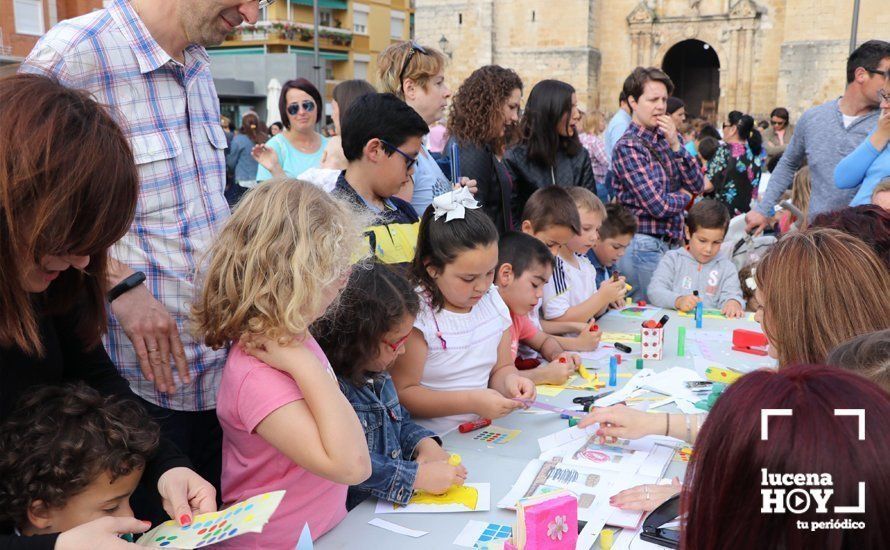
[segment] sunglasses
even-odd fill
[[[417,161],[417,159],[413,157],[402,151],[398,148],[392,144],[382,139],[379,140],[385,147],[390,149],[395,152],[399,153],[405,159],[406,163],[406,171],[410,171],[411,169]]]
[[[405,345],[406,342],[410,335],[409,333],[395,342],[396,343],[391,343],[385,340],[381,341],[386,344],[393,352],[397,352],[401,347]]]
[[[784,120],[772,120],[771,119],[770,124],[774,126],[781,125],[783,125],[787,122]]]
[[[314,111],[316,106],[314,102],[309,100],[306,100],[300,103],[292,103],[287,106],[286,111],[290,116],[295,116],[301,111],[301,107],[304,112],[310,113]]]
[[[416,53],[420,53],[424,55],[428,55],[427,51],[421,46],[412,40],[410,44],[411,48],[406,57],[399,74],[399,80],[400,84],[403,81],[405,73],[411,60]]]

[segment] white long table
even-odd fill
[[[487,482],[491,484],[491,511],[485,512],[375,515],[376,498],[368,499],[351,511],[339,525],[316,542],[316,547],[322,550],[349,548],[423,549],[458,548],[451,544],[469,520],[475,520],[512,525],[515,521],[515,512],[496,508],[496,504],[508,491],[526,464],[539,456],[538,438],[567,427],[567,422],[557,414],[528,414],[515,412],[507,417],[495,420],[492,424],[505,428],[522,430],[518,437],[503,445],[486,444],[473,439],[477,432],[464,434],[454,431],[443,438],[445,448],[462,456],[463,464],[468,468],[468,482]],[[694,368],[690,351],[692,338],[696,330],[694,319],[680,317],[676,311],[652,311],[646,313],[647,317],[657,319],[667,313],[670,317],[665,334],[664,358],[659,361],[645,361],[644,367],[659,371],[676,366]],[[604,332],[639,332],[641,320],[612,314],[597,322]],[[731,331],[736,328],[760,330],[759,325],[747,320],[704,319],[702,331]],[[409,528],[429,532],[424,537],[412,538],[394,533],[367,524],[375,516]],[[719,362],[731,367],[745,367],[764,362],[764,358],[728,350]],[[580,395],[589,395],[594,392],[567,390],[554,397],[539,396],[538,400],[573,409],[572,399]],[[640,343],[633,343],[631,356],[624,355],[618,372],[635,373],[635,360],[639,355]],[[677,357],[677,328],[686,326],[686,353],[684,357]],[[665,475],[684,477],[685,463],[673,461]],[[608,382],[608,362],[599,369],[601,380]],[[628,380],[619,376],[617,388]],[[660,410],[676,411],[672,404]],[[613,389],[607,386],[603,391]]]

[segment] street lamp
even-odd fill
[[[452,51],[448,40],[443,34],[438,42],[441,51],[446,54],[450,58],[452,58]]]

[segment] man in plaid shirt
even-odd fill
[[[215,414],[216,394],[228,351],[208,349],[189,332],[189,306],[198,296],[195,278],[201,254],[208,249],[230,213],[224,196],[226,139],[220,126],[219,103],[205,46],[217,45],[244,20],[254,23],[267,0],[114,0],[108,8],[56,24],[37,44],[22,66],[21,71],[52,76],[66,86],[86,90],[110,109],[129,141],[140,176],[140,194],[132,228],[112,249],[108,283],[110,303],[109,332],[105,341],[110,357],[155,418],[159,420],[164,434],[189,456],[199,474],[219,488],[222,432]],[[158,508],[142,511],[155,520]],[[134,504],[144,503],[137,495]]]
[[[637,67],[625,81],[624,90],[633,113],[631,125],[616,144],[612,160],[613,184],[618,202],[634,214],[638,224],[638,230],[618,266],[634,289],[632,297],[636,300],[645,299],[646,291],[654,271],[663,255],[669,250],[683,245],[685,209],[693,195],[702,193],[704,182],[699,164],[685,149],[671,117],[666,114],[666,102],[674,88],[670,78],[660,69]]]

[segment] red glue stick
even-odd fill
[[[595,332],[599,331],[599,329],[598,325],[593,325],[590,329],[589,328],[590,332]]]
[[[461,424],[458,429],[460,433],[465,433],[479,429],[490,425],[492,421],[490,419],[480,418],[478,420]]]

